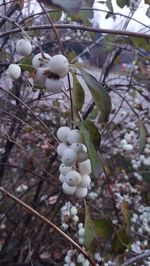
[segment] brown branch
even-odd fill
[[[6,190],[2,187],[0,187],[0,192],[4,193],[3,194],[11,199],[24,208],[25,210],[41,220],[43,222],[47,224],[51,227],[58,233],[61,235],[68,241],[80,252],[88,259],[91,264],[91,265],[95,266],[95,264],[89,256],[87,252],[73,240],[58,227],[53,223],[45,217],[38,212],[36,211],[28,205]]]
[[[145,252],[139,255],[135,256],[135,257],[130,259],[123,264],[121,265],[124,266],[128,266],[136,262],[144,259],[150,256],[150,250],[146,250]]]
[[[101,28],[91,27],[79,25],[67,24],[53,24],[56,29],[70,29],[75,30],[80,29],[78,30],[84,31],[100,33],[104,33],[108,34],[124,36],[133,37],[138,37],[143,38],[149,40],[150,40],[150,34],[148,34],[137,32],[128,31],[122,30],[118,30]],[[39,25],[24,27],[23,30],[26,31],[40,30],[47,29],[51,29],[53,28],[51,25],[47,24],[43,25]],[[4,32],[0,34],[0,38],[11,35],[22,31],[19,29],[15,29],[13,30],[9,30],[11,31]]]

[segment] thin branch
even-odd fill
[[[68,241],[80,252],[88,259],[91,264],[91,265],[95,266],[95,264],[91,259],[85,250],[80,246],[66,234],[58,227],[53,223],[45,217],[38,212],[36,211],[28,205],[6,190],[2,187],[0,187],[0,192],[1,192],[6,196],[13,200],[14,201],[19,205],[23,207],[26,211],[30,213],[41,220],[43,222],[47,224],[51,227],[58,233],[61,235]]]
[[[135,256],[135,257],[130,259],[123,264],[121,265],[124,266],[128,266],[133,264],[134,263],[144,259],[150,256],[150,250],[146,250],[145,252],[139,255]]]
[[[148,34],[137,32],[128,31],[122,30],[118,30],[101,28],[85,26],[80,25],[68,24],[52,24],[54,25],[56,29],[68,29],[86,31],[90,32],[103,33],[115,35],[125,36],[132,37],[138,37],[143,38],[148,40],[150,39],[150,35]],[[24,31],[33,31],[47,29],[51,29],[53,28],[51,25],[47,24],[43,25],[39,25],[24,27],[23,28]],[[11,35],[17,33],[22,31],[19,29],[14,29],[0,34],[0,38]]]

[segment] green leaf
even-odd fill
[[[77,79],[75,74],[73,73],[72,72],[73,78],[73,85],[72,96],[73,106],[75,110],[75,112],[79,112],[81,109],[84,103],[85,99],[85,93],[81,85]]]
[[[143,151],[145,147],[147,135],[147,131],[145,126],[142,120],[140,120],[139,123],[139,131],[140,129],[139,136],[139,153],[141,154]]]
[[[85,133],[89,135],[89,141],[94,145],[95,149],[98,149],[100,145],[101,136],[97,128],[94,123],[88,120],[80,122],[79,121],[78,125],[81,131],[81,135],[82,133],[84,138],[85,137],[86,139],[86,135],[83,134]]]
[[[96,233],[94,229],[94,223],[92,219],[91,218],[90,211],[89,207],[85,204],[85,226],[84,224],[85,231],[84,238],[84,242],[86,249],[92,253],[93,253],[93,248],[94,244],[93,246],[94,241],[96,238]]]
[[[49,5],[55,8],[56,7],[62,8],[65,11],[70,14],[74,14],[78,12],[79,12],[80,9],[82,5],[82,1],[80,0],[72,0],[74,1],[66,0],[49,0]]]
[[[30,73],[32,73],[34,69],[32,65],[32,56],[28,56],[30,57],[25,57],[21,60],[19,64],[22,70],[27,71]]]
[[[60,21],[60,19],[62,15],[62,11],[60,10],[56,11],[52,12],[51,11],[50,16],[53,22],[57,22],[59,19]]]
[[[113,240],[112,241],[112,250],[115,254],[119,254],[124,252],[127,247],[131,244],[131,241],[124,228],[122,228],[118,230],[114,236]]]
[[[99,178],[103,172],[103,167],[101,159],[95,147],[96,147],[99,145],[100,141],[100,135],[96,127],[92,122],[88,121],[78,122],[78,126],[83,137],[88,150],[88,154],[91,161],[92,171],[93,175],[97,178]]]
[[[127,233],[129,232],[130,220],[131,216],[128,204],[127,202],[122,202],[121,205],[121,212],[123,216],[123,219],[124,227]]]
[[[138,48],[143,48],[145,51],[150,52],[150,41],[147,39],[139,37],[131,37],[128,39],[130,39],[135,48],[140,49]]]
[[[130,4],[130,0],[116,0],[117,5],[121,8],[122,8],[126,5],[129,6]]]
[[[92,0],[93,1],[89,0],[83,0],[81,1],[82,3],[81,8],[87,8],[84,10],[80,10],[76,15],[75,13],[72,17],[71,15],[72,20],[79,21],[81,21],[88,25],[90,24],[90,21],[88,20],[92,19],[93,15],[93,11],[92,8],[94,1]]]
[[[94,220],[94,229],[97,235],[101,238],[105,240],[109,239],[109,237],[110,239],[114,231],[111,221],[108,220],[104,218],[105,219],[100,219]]]
[[[90,74],[83,69],[82,68],[80,69],[82,77],[87,84],[90,91],[93,97],[93,99],[96,105],[100,111],[102,120],[103,121],[105,122],[108,121],[110,112],[111,112],[111,100],[109,95],[100,82],[97,81],[95,77]]]

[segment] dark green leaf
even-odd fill
[[[72,94],[73,106],[75,110],[75,112],[79,112],[81,109],[84,103],[85,98],[85,94],[83,89],[81,85],[77,79],[75,74],[73,72],[72,76],[73,74],[73,87]]]
[[[97,128],[94,123],[88,120],[80,122],[79,123],[78,125],[81,131],[81,135],[83,131],[83,138],[85,136],[86,139],[86,135],[84,135],[84,133],[88,134],[89,136],[89,141],[94,145],[95,149],[98,149],[100,144],[101,136]]]
[[[143,151],[145,147],[146,142],[147,132],[146,128],[142,120],[140,120],[139,123],[139,131],[140,129],[139,136],[139,153],[141,154]]]
[[[52,18],[53,22],[57,22],[59,19],[60,21],[60,19],[62,15],[62,11],[60,10],[56,11],[50,13],[51,20]]]
[[[99,155],[95,148],[96,147],[99,145],[100,141],[100,136],[95,125],[92,122],[88,121],[78,122],[78,126],[83,137],[88,150],[88,154],[91,161],[92,171],[93,175],[97,178],[99,178],[103,172],[103,167],[100,156]]]
[[[30,57],[25,57],[21,60],[19,64],[22,70],[27,71],[31,73],[33,72],[34,68],[32,66],[32,56],[28,56]]]
[[[120,8],[122,8],[126,5],[129,6],[130,4],[130,0],[116,0],[117,4]]]
[[[54,4],[54,7],[59,7],[63,9],[65,11],[70,14],[75,14],[75,13],[79,12],[80,9],[82,5],[82,1],[80,0],[72,0],[74,1],[66,0],[49,0],[49,4],[53,6]]]
[[[150,52],[150,41],[147,39],[142,38],[138,37],[132,37],[128,38],[130,39],[135,48],[140,49],[138,48],[143,48],[145,51]]]
[[[83,10],[80,10],[76,15],[75,13],[72,17],[71,15],[72,20],[79,21],[81,21],[88,25],[90,24],[90,21],[88,20],[92,19],[93,15],[93,9],[92,11],[93,2],[95,1],[91,0],[93,1],[89,0],[84,0],[80,1],[82,2],[81,8],[83,8]],[[85,11],[84,9],[85,7]]]
[[[97,235],[101,238],[105,240],[109,239],[109,237],[110,239],[114,231],[113,228],[111,221],[108,220],[104,218],[105,219],[100,219],[94,220],[94,229]]]
[[[129,232],[130,220],[130,216],[131,218],[129,207],[127,202],[122,202],[121,205],[121,212],[123,216],[123,219],[124,227],[127,233]]]
[[[96,238],[96,233],[94,229],[94,223],[92,219],[91,218],[90,211],[89,207],[85,204],[85,224],[84,229],[85,227],[84,243],[87,250],[91,252],[93,251],[93,245],[94,241]]]
[[[112,251],[116,254],[118,254],[124,252],[127,247],[131,244],[131,241],[124,228],[122,228],[117,231],[115,235],[112,242]]]
[[[90,74],[83,69],[80,69],[82,77],[87,84],[90,91],[93,97],[93,99],[96,105],[100,111],[101,115],[102,121],[108,121],[110,112],[111,112],[111,100],[109,95],[100,82],[97,81],[95,77]]]

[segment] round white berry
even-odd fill
[[[80,228],[78,231],[78,235],[81,237],[84,237],[85,231],[85,229],[84,228]]]
[[[19,65],[15,64],[10,64],[8,68],[8,72],[11,78],[16,79],[18,79],[20,77],[21,73],[21,69]]]
[[[82,162],[79,162],[78,165],[80,174],[83,175],[87,175],[85,174],[89,175],[91,172],[91,164],[90,159],[88,159]]]
[[[79,237],[79,242],[80,244],[84,244],[84,238],[83,237]]]
[[[86,259],[82,264],[82,266],[89,266],[90,264],[90,262]]]
[[[63,80],[61,79],[47,78],[46,77],[45,83],[45,87],[49,92],[53,92],[56,93],[61,91],[63,86]]]
[[[34,68],[43,67],[43,66],[46,67],[48,66],[48,63],[51,58],[51,56],[46,53],[39,53],[35,55],[32,60],[32,65]]]
[[[68,70],[70,69],[66,69],[65,71],[60,73],[59,76],[59,77],[63,79],[65,76],[66,78],[67,73],[68,75]]]
[[[47,68],[38,67],[35,72],[34,74],[33,81],[34,79],[34,84],[37,85],[42,85],[40,86],[44,87],[45,81],[47,77]]]
[[[77,160],[78,162],[82,162],[86,160],[88,157],[87,151],[86,153],[83,149],[82,151],[77,153]]]
[[[85,258],[83,254],[81,253],[80,253],[77,258],[77,263],[83,263],[85,260]]]
[[[70,264],[68,265],[70,265],[71,261],[71,257],[67,255],[65,258],[65,262]]]
[[[77,152],[79,152],[83,150],[83,144],[79,143],[73,143],[73,145],[72,143],[70,147]]]
[[[74,195],[75,191],[76,191],[76,187],[70,186],[69,186],[65,181],[62,186],[63,192],[68,195]]]
[[[73,216],[77,214],[78,212],[77,208],[74,206],[72,206],[70,210],[71,215],[73,215]]]
[[[60,156],[62,156],[63,152],[69,147],[64,143],[60,143],[57,147],[57,154]]]
[[[76,215],[75,214],[72,218],[72,220],[75,222],[73,223],[78,223],[79,219],[80,218]]]
[[[59,176],[59,180],[62,184],[65,180],[65,176],[62,174],[60,174]]]
[[[68,135],[69,135],[71,131],[69,127],[67,127],[63,126],[65,127],[60,127],[57,131],[57,138],[62,142],[67,142]]]
[[[75,192],[76,197],[81,198],[82,198],[86,197],[87,193],[87,188],[83,188],[79,186],[79,188],[78,186]]]
[[[63,75],[63,74],[68,72],[69,68],[69,64],[67,58],[65,56],[61,55],[56,55],[54,56],[53,56],[49,62],[49,70],[53,73],[58,74],[59,76]]]
[[[77,159],[77,155],[75,151],[73,149],[69,148],[67,148],[63,153],[62,157],[62,161],[65,166],[71,166],[75,163]]]
[[[83,227],[83,223],[79,223],[78,226],[78,228],[82,228]]]
[[[89,186],[91,182],[91,179],[89,175],[82,175],[81,177],[81,181],[80,186],[84,188],[90,187]]]
[[[68,134],[68,140],[69,144],[78,143],[83,143],[83,139],[78,129],[73,129],[75,130],[71,130],[70,134]]]
[[[17,53],[23,56],[29,56],[31,54],[32,50],[32,46],[30,42],[30,41],[23,39],[21,39],[17,41],[16,45],[16,49]]]
[[[65,181],[68,185],[73,186],[78,186],[80,184],[81,180],[81,175],[76,171],[71,171],[67,173],[65,177]]]
[[[73,170],[75,168],[71,166],[72,167],[66,166],[63,164],[61,164],[59,168],[60,173],[63,173],[61,174],[66,175],[68,172]]]

